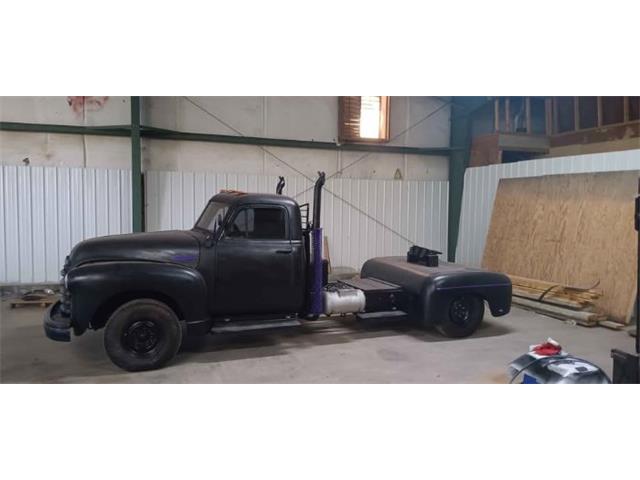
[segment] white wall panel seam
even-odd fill
[[[6,246],[7,242],[6,239],[5,216],[6,202],[4,194],[5,187],[4,186],[4,169],[0,169],[0,200],[2,203],[0,210],[0,227],[2,230],[0,234],[0,249],[2,256],[2,265],[0,265],[0,278],[6,278],[7,251]]]

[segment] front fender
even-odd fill
[[[74,331],[78,336],[88,328],[98,328],[102,326],[92,323],[100,309],[115,299],[148,295],[163,298],[170,299],[180,318],[188,323],[205,321],[206,317],[206,284],[199,271],[184,265],[139,261],[117,261],[88,263],[71,269],[67,274],[66,280],[71,299],[71,315]]]

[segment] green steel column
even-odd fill
[[[132,227],[134,232],[139,232],[143,231],[143,223],[142,225],[143,211],[142,176],[141,167],[141,151],[140,128],[140,97],[136,96],[130,98],[131,108],[131,144],[132,150],[131,165],[132,175],[131,173],[132,185]]]
[[[457,149],[451,152],[449,166],[449,198],[448,221],[448,244],[447,249],[449,261],[454,262],[455,258],[459,229],[465,171],[469,164],[471,141],[471,118],[470,114],[473,108],[483,101],[481,97],[460,97],[452,99],[451,112],[450,146]]]

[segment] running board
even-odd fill
[[[382,311],[366,313],[359,313],[356,315],[357,319],[362,320],[387,319],[394,319],[401,320],[405,319],[409,316],[406,312],[399,310],[392,311]]]
[[[297,319],[278,319],[276,320],[264,320],[242,321],[215,324],[211,329],[211,333],[223,333],[249,331],[269,329],[274,328],[291,327],[303,325],[301,321]]]

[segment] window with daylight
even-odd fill
[[[381,143],[388,142],[390,130],[389,126],[390,96],[351,96],[349,97],[339,97],[339,139],[340,143],[349,142],[368,142]]]

